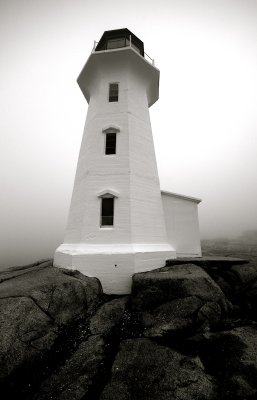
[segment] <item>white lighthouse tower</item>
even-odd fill
[[[120,29],[105,32],[86,63],[78,79],[78,83],[89,105],[83,138],[78,163],[64,243],[55,251],[55,266],[76,269],[88,276],[99,277],[105,293],[130,293],[131,277],[135,272],[150,270],[163,266],[167,258],[176,258],[176,251],[168,241],[165,222],[149,114],[149,107],[158,100],[159,90],[159,70],[150,62],[145,59],[143,42],[127,29]]]

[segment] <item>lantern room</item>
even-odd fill
[[[119,29],[115,30],[105,31],[97,45],[95,51],[111,50],[121,48],[127,47],[131,47],[139,53],[144,57],[144,43],[128,29],[124,28],[125,29]]]

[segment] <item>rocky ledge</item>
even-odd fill
[[[52,260],[44,260],[28,266],[12,268],[0,273],[0,373],[1,399],[38,400],[167,400],[200,400],[257,399],[257,266],[242,260],[226,258],[168,260],[166,267],[149,272],[134,274],[131,296],[108,296],[103,293],[100,283],[96,278],[89,278],[76,271],[53,268]]]

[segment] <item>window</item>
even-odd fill
[[[110,83],[109,86],[109,102],[117,102],[118,100],[118,94],[119,84],[117,83]]]
[[[131,47],[137,51],[139,54],[140,52],[140,50],[138,46],[137,46],[133,43],[131,43]]]
[[[106,139],[105,154],[108,155],[112,154],[116,154],[116,132],[112,132],[110,133],[106,133]]]
[[[114,214],[114,197],[102,197],[101,202],[101,226],[113,226]]]
[[[125,41],[125,37],[121,37],[123,38],[110,39],[108,40],[107,45],[107,49],[112,49],[125,47],[126,45]]]

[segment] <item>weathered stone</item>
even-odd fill
[[[77,278],[55,267],[48,267],[43,269],[30,270],[29,273],[24,274],[5,281],[0,284],[0,299],[14,297],[29,297],[33,299],[38,306],[58,323],[66,323],[67,321],[87,314],[94,310],[99,301],[99,296],[101,293],[101,287],[99,281],[95,278],[90,278],[83,276],[83,279]]]
[[[112,300],[100,306],[90,321],[89,326],[89,334],[93,334],[85,341],[83,341],[69,359],[67,359],[63,367],[54,372],[41,386],[35,398],[37,400],[49,400],[47,399],[66,400],[72,399],[76,400],[83,399],[92,392],[98,391],[99,382],[103,379],[104,371],[104,366],[106,361],[107,353],[110,357],[111,348],[114,344],[115,329],[120,326],[127,304],[128,296],[121,298]]]
[[[249,264],[245,265],[239,265],[233,266],[232,265],[231,270],[238,278],[238,279],[241,283],[243,285],[249,284],[250,282],[257,281],[257,266],[253,264]]]
[[[157,272],[153,271],[149,272],[135,274],[133,277],[132,292],[132,302],[134,309],[141,310],[146,310],[154,308],[161,304],[171,300],[193,296],[197,297],[204,302],[217,302],[225,305],[225,296],[219,287],[202,268],[192,264],[187,264],[183,265],[173,266],[169,271],[163,272]]]
[[[20,275],[26,274],[32,271],[34,272],[40,269],[43,269],[50,266],[53,266],[53,260],[51,259],[44,259],[28,265],[26,265],[10,267],[2,271],[0,271],[0,283],[6,280],[7,280],[11,279]]]
[[[32,362],[40,352],[42,345],[44,341],[44,350],[48,350],[52,345],[56,337],[55,330],[55,326],[51,318],[39,309],[33,300],[27,297],[20,297],[16,298],[9,298],[0,300],[0,383],[16,368],[26,362]],[[41,344],[38,343],[39,339],[41,339]]]
[[[257,393],[256,389],[252,388],[245,379],[241,376],[233,375],[229,381],[230,387],[231,387],[229,391],[231,393],[232,391],[232,396],[241,399],[255,399]]]
[[[61,325],[69,323],[79,318],[90,316],[99,303],[102,292],[98,279],[85,277],[81,279],[67,275],[57,268],[46,266],[42,268],[29,266],[28,271],[23,267],[23,274],[13,275],[0,283],[0,368],[2,380],[19,367],[28,362],[32,366],[34,361],[44,355],[52,346],[56,338],[58,329]]]
[[[210,400],[215,398],[215,385],[210,376],[206,374],[199,358],[187,357],[170,348],[158,345],[154,342],[148,339],[131,339],[122,342],[120,348],[113,365],[111,379],[104,389],[99,400],[111,400],[115,399],[124,400],[163,400],[167,399],[178,400]]]
[[[219,268],[223,270],[229,268],[234,265],[240,265],[245,264],[249,262],[248,259],[244,259],[235,257],[225,256],[218,256],[214,255],[216,256],[209,256],[197,257],[192,260],[192,258],[188,257],[183,257],[179,259],[171,259],[166,261],[166,267],[161,268],[161,270],[163,270],[167,267],[176,265],[185,264],[191,264],[193,261],[193,264],[200,266],[204,268]]]
[[[132,295],[109,301],[101,305],[102,295],[101,286],[96,279],[87,277],[77,271],[53,268],[50,260],[23,267],[16,267],[0,274],[0,369],[1,395],[4,399],[17,397],[38,400],[79,400],[99,398],[103,400],[178,400],[257,399],[257,329],[255,325],[233,328],[242,324],[242,318],[257,315],[257,288],[254,265],[250,264],[233,266],[231,259],[227,265],[225,260],[217,269],[213,260],[210,267],[202,264],[205,270],[189,263],[169,266],[164,269],[134,275]],[[173,345],[182,351],[184,355],[172,349]],[[221,327],[231,330],[216,333]],[[120,340],[120,349],[113,361]],[[195,358],[184,354],[196,354]],[[233,305],[226,299],[225,295],[232,301]],[[148,338],[156,338],[157,343]],[[7,388],[6,398],[4,392]]]
[[[230,300],[234,299],[235,294],[234,289],[235,291],[235,285],[231,285],[231,282],[226,279],[228,277],[223,275],[221,276],[218,275],[219,271],[218,271],[215,273],[214,274],[211,270],[210,275],[211,277],[215,282],[221,289],[225,296]]]
[[[234,398],[240,396],[239,398],[254,398],[253,395],[257,396],[257,330],[255,326],[245,326],[236,328],[230,331],[215,333],[205,334],[201,349],[201,357],[210,372],[221,381],[220,387],[221,391],[220,398],[222,398],[222,392]]]
[[[214,302],[207,302],[202,306],[198,312],[197,317],[197,325],[201,325],[201,330],[207,331],[214,327],[215,327],[220,323],[221,319],[221,310],[220,305]],[[199,332],[199,327],[198,330]]]
[[[164,336],[168,334],[179,334],[180,332],[191,331],[194,325],[194,316],[197,310],[200,309],[204,302],[198,298],[194,296],[190,296],[182,299],[177,299],[163,304],[154,309],[150,312],[143,312],[143,323],[145,327],[144,336],[149,337],[159,337]]]
[[[98,380],[100,375],[105,358],[104,351],[105,343],[103,338],[99,335],[89,337],[87,341],[81,343],[77,350],[73,354],[71,358],[67,359],[64,365],[42,384],[34,400],[80,400],[85,399],[94,386],[98,384]]]
[[[96,334],[109,335],[113,330],[116,327],[120,324],[125,311],[128,300],[128,297],[122,297],[124,298],[115,299],[104,304],[99,308],[95,314],[91,319],[90,324],[90,330],[92,334]]]
[[[257,321],[257,281],[252,281],[254,282],[250,282],[246,285],[240,290],[239,291],[239,295],[246,305],[245,309],[246,313],[246,315],[250,320],[254,320]]]
[[[182,333],[187,335],[191,335],[198,331],[206,331],[217,325],[220,321],[222,316],[226,315],[229,303],[219,287],[204,270],[197,266],[190,264],[169,267],[169,271],[163,272],[157,272],[155,271],[137,274],[133,276],[132,297],[132,303],[133,309],[142,313],[142,320],[145,327],[144,335],[148,337],[158,337]]]

